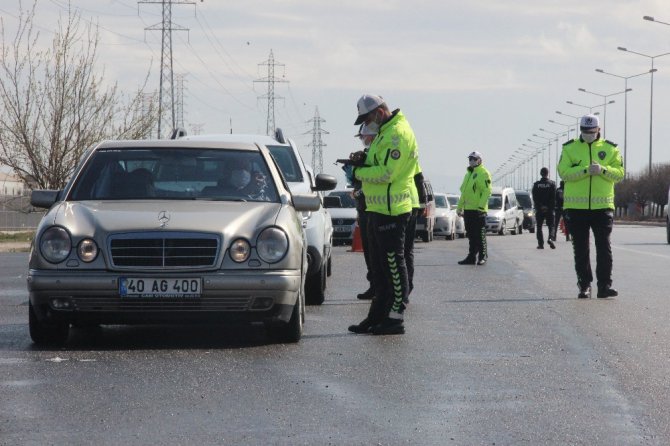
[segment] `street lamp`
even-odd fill
[[[540,131],[554,135],[556,146],[555,154],[556,164],[555,162],[556,171],[555,178],[558,178],[558,140],[559,136],[567,135],[568,139],[569,137],[569,125],[568,127],[568,131],[563,133],[559,133],[551,131],[546,130],[542,128],[539,129]],[[550,166],[549,169],[551,170]]]
[[[651,59],[651,67],[650,72],[651,76],[650,91],[650,120],[649,143],[649,174],[651,174],[652,168],[652,157],[653,135],[653,95],[654,65],[654,59],[665,56],[670,54],[670,52],[668,52],[652,56],[646,54],[633,51],[628,49],[624,47],[617,47],[618,50],[642,56]]]
[[[578,91],[598,96],[602,98],[605,102],[604,106],[603,127],[602,125],[603,134],[603,138],[605,138],[606,126],[606,121],[607,99],[608,97],[613,96],[620,94],[627,94],[628,91],[632,91],[632,89],[625,89],[625,90],[609,94],[602,94],[590,91],[583,88],[578,88]]]
[[[643,16],[644,21],[645,20],[654,22],[666,25],[670,25],[670,23],[664,22],[656,19],[652,16]]]
[[[550,154],[551,148],[551,138],[548,138],[542,135],[539,135],[534,133],[532,136],[544,139],[546,141],[541,144],[547,144],[548,154],[548,169],[551,170],[551,152]],[[543,153],[542,162],[544,168],[545,163],[544,150],[543,148]],[[528,140],[532,142],[537,142],[530,139]]]
[[[624,80],[625,102],[624,109],[625,107],[624,118],[624,166],[627,167],[627,161],[626,157],[627,153],[627,95],[628,89],[627,85],[628,79],[652,73],[657,71],[655,68],[642,73],[637,74],[628,76],[619,75],[602,70],[597,68],[595,71],[604,74],[616,77]],[[626,176],[628,173],[626,169]]]
[[[599,107],[606,107],[606,105],[616,103],[614,102],[616,101],[612,100],[601,104],[590,106],[576,103],[572,101],[567,101],[565,102],[571,105],[577,106],[588,109],[590,114],[593,113],[594,115],[600,114],[598,112],[594,113],[593,112],[593,109]]]

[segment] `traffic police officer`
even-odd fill
[[[491,176],[489,172],[482,164],[482,156],[480,152],[474,151],[468,155],[469,165],[460,189],[461,194],[457,206],[457,214],[464,217],[465,228],[469,241],[469,252],[466,258],[457,263],[463,265],[484,265],[487,260],[486,223],[486,217],[488,209],[488,201],[491,194]]]
[[[541,179],[535,182],[532,189],[532,195],[534,203],[536,218],[536,235],[538,244],[537,249],[544,249],[544,242],[542,226],[546,220],[548,231],[548,243],[551,248],[555,250],[555,239],[554,216],[556,189],[555,182],[548,178],[549,172],[548,168],[543,167],[540,171]]]
[[[612,283],[611,277],[613,261],[610,240],[613,224],[614,202],[614,184],[624,179],[624,168],[620,153],[615,143],[601,138],[598,117],[594,115],[585,115],[580,120],[581,137],[576,140],[571,140],[564,144],[558,168],[560,176],[565,181],[564,198],[565,219],[573,241],[575,264],[580,298],[591,298],[591,283],[593,279],[590,261],[589,246],[590,231],[593,231],[596,250],[596,261],[597,297],[602,298],[617,296],[618,292],[611,287]]]
[[[418,149],[414,134],[407,120],[398,108],[391,112],[382,97],[373,95],[363,95],[358,102],[358,116],[354,125],[364,123],[370,128],[378,127],[378,134],[369,148],[364,167],[356,167],[353,172],[355,178],[361,181],[369,219],[368,229],[371,264],[375,294],[367,317],[358,324],[350,326],[349,330],[355,333],[390,334],[401,334],[405,332],[403,317],[409,290],[407,269],[405,259],[405,243],[406,231],[412,209],[412,189],[418,161]]]

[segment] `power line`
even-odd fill
[[[313,118],[306,122],[314,124],[311,132],[307,132],[304,134],[311,133],[312,135],[312,141],[309,145],[312,149],[312,168],[314,173],[317,174],[323,172],[323,147],[327,147],[326,146],[322,139],[322,134],[328,134],[330,133],[320,127],[322,122],[327,122],[319,116],[318,105],[315,109],[315,114]]]
[[[170,117],[169,123],[172,129],[176,128],[174,87],[173,64],[172,39],[172,31],[188,31],[188,28],[172,23],[172,4],[191,4],[195,5],[195,2],[184,0],[144,0],[137,3],[139,4],[162,4],[162,22],[146,28],[144,30],[160,30],[162,33],[161,44],[161,65],[159,87],[158,133],[158,138],[162,137],[163,114],[168,112]]]
[[[268,60],[257,65],[262,66],[267,66],[268,73],[267,77],[255,80],[254,82],[258,82],[267,83],[268,87],[267,93],[258,99],[267,99],[267,110],[266,133],[268,135],[274,134],[276,128],[275,123],[275,118],[274,105],[275,99],[284,99],[283,97],[275,96],[275,92],[274,84],[278,82],[283,83],[287,83],[288,81],[284,79],[277,79],[275,76],[275,67],[278,66],[285,67],[284,64],[275,63],[273,52],[271,49]]]

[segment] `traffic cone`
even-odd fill
[[[356,221],[353,233],[352,240],[351,248],[348,252],[363,252],[363,247],[362,243],[360,227]]]

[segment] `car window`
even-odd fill
[[[280,169],[286,181],[291,182],[303,182],[303,176],[299,166],[299,162],[293,150],[290,146],[275,146],[269,145],[267,147]]]
[[[435,203],[437,208],[450,208],[449,203],[446,197],[438,195],[436,196],[435,197]]]
[[[458,204],[459,197],[457,196],[447,196],[447,198],[451,206],[457,206]]]
[[[356,208],[356,203],[353,197],[351,192],[347,191],[335,191],[328,194],[330,196],[336,196],[340,197],[341,203],[341,208]]]
[[[532,208],[532,204],[530,196],[525,194],[520,194],[516,196],[519,203],[523,208],[527,209]]]
[[[101,149],[95,152],[83,168],[72,188],[70,200],[164,199],[200,199],[242,201],[278,201],[278,195],[274,181],[260,152],[212,149],[148,148],[131,148]]]
[[[497,194],[489,196],[489,200],[488,207],[489,209],[498,210],[502,209],[502,196],[498,194]]]

